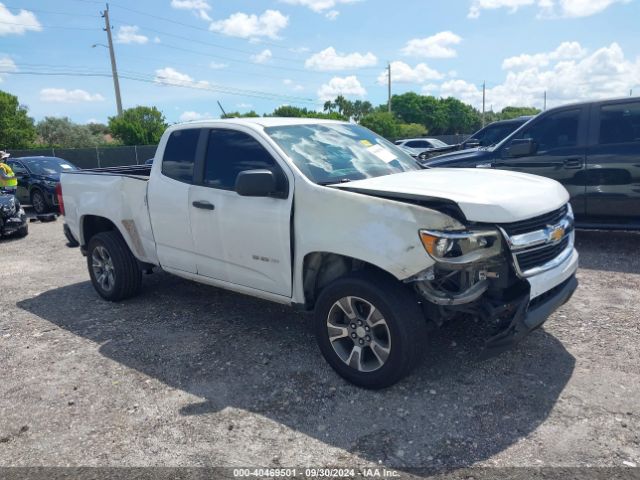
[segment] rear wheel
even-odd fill
[[[99,295],[110,301],[118,301],[134,296],[140,291],[142,278],[141,271],[136,260],[121,235],[113,230],[94,235],[89,242],[87,256],[87,263],[92,283]]]
[[[31,194],[31,203],[34,210],[36,214],[43,214],[48,212],[49,208],[46,202],[46,199],[43,193],[38,189],[34,189]]]
[[[426,325],[413,292],[394,279],[378,273],[367,275],[358,273],[336,280],[321,292],[315,309],[315,333],[322,354],[335,371],[349,381],[361,387],[376,389],[392,385],[408,374],[417,363],[426,337]]]

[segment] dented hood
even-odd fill
[[[338,188],[360,193],[395,198],[426,200],[448,200],[456,203],[469,221],[489,223],[509,223],[534,217],[557,209],[569,201],[569,194],[563,186],[554,180],[534,175],[500,170],[493,170],[454,168],[450,169],[444,168],[407,172],[355,181],[334,186]]]

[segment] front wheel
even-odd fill
[[[322,354],[335,371],[350,382],[365,388],[378,389],[392,385],[407,375],[418,362],[426,336],[426,325],[413,292],[396,280],[375,272],[368,275],[360,272],[336,280],[322,291],[317,302],[315,312],[315,333]]]
[[[87,264],[93,286],[99,295],[108,301],[118,301],[134,296],[140,291],[142,274],[137,262],[121,235],[114,231],[100,232],[92,237],[89,242],[87,254]]]

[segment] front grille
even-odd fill
[[[568,246],[570,237],[567,234],[559,243],[545,246],[535,249],[522,252],[515,255],[519,267],[522,272],[541,266],[552,260],[561,254]]]
[[[567,205],[565,205],[557,210],[529,219],[502,225],[501,226],[506,233],[510,236],[518,235],[524,233],[543,229],[550,225],[556,225],[567,215],[568,211]]]

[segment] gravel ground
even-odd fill
[[[452,324],[430,336],[422,365],[402,383],[381,392],[363,391],[344,382],[325,364],[315,344],[309,318],[287,308],[183,280],[163,273],[145,276],[142,296],[116,305],[102,301],[92,289],[81,252],[64,247],[61,221],[47,224],[33,223],[28,238],[0,242],[0,466],[200,466],[279,467],[380,465],[401,469],[422,468],[451,469],[470,466],[617,466],[640,464],[640,257],[638,253],[640,235],[624,233],[578,232],[578,247],[581,254],[580,286],[572,300],[514,350],[487,361],[477,361],[480,343],[477,325]]]

